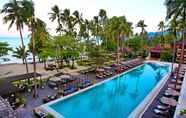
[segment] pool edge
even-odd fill
[[[147,109],[148,107],[152,102],[158,94],[163,87],[167,81],[171,73],[171,71],[167,73],[158,83],[151,91],[137,107],[129,114],[128,118],[141,118],[144,113]],[[170,64],[172,63],[157,61],[153,61],[149,60],[144,62],[153,62],[165,65],[166,64],[170,65],[169,66],[170,69],[172,65]]]
[[[49,106],[63,100],[68,99],[68,98],[76,95],[81,93],[85,91],[87,91],[95,87],[105,83],[114,79],[115,79],[120,76],[136,69],[142,66],[147,62],[145,60],[144,63],[140,65],[126,71],[122,73],[116,75],[107,79],[103,80],[103,81],[93,85],[81,90],[74,93],[66,96],[64,97],[62,97],[48,103],[41,105],[40,107],[46,111],[50,113],[57,118],[65,118],[65,117],[54,110],[50,107]]]

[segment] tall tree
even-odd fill
[[[144,20],[140,20],[137,24],[136,26],[140,28],[141,28],[141,33],[139,34],[143,37],[141,38],[144,38],[145,28],[146,27],[148,26],[144,23]]]
[[[136,26],[140,28],[141,28],[141,32],[140,35],[142,38],[141,45],[143,45],[143,41],[145,37],[145,31],[146,33],[145,28],[146,27],[148,26],[144,23],[144,20],[140,20],[137,24]]]
[[[52,12],[50,14],[49,12],[50,18],[49,19],[53,22],[55,20],[57,20],[58,24],[58,27],[56,28],[56,32],[59,32],[61,36],[62,32],[62,28],[61,17],[62,14],[61,11],[57,5],[55,5],[51,8]]]
[[[107,46],[107,39],[105,37],[105,26],[107,22],[107,14],[106,10],[102,9],[100,9],[98,17],[99,17],[99,23],[100,27],[99,36],[102,42],[104,41],[102,40],[105,40],[106,48]]]
[[[24,56],[22,57],[25,62],[26,67],[26,71],[28,74],[28,66],[26,58],[25,48],[22,32],[25,21],[25,16],[23,11],[23,7],[22,6],[21,1],[14,0],[10,0],[9,2],[4,4],[3,6],[3,10],[2,8],[1,13],[5,13],[3,14],[5,15],[3,19],[4,23],[6,23],[6,24],[10,22],[9,27],[8,29],[12,28],[13,24],[17,25],[16,26],[17,31],[19,31],[21,42],[22,47],[24,51]]]
[[[35,55],[36,57],[35,42],[35,35],[36,29],[38,24],[42,24],[43,22],[43,21],[35,17],[35,11],[33,2],[29,0],[23,0],[22,3],[24,9],[23,10],[27,21],[26,22],[31,32],[32,48],[33,62],[34,78],[34,87],[33,96],[35,99],[38,95],[37,90],[36,72],[36,62]]]
[[[161,43],[164,48],[164,42],[165,44],[164,37],[164,32],[165,26],[164,21],[160,21],[160,23],[158,25],[159,28],[157,29],[161,31]]]
[[[179,70],[182,63],[184,63],[184,40],[186,37],[185,32],[186,34],[185,30],[186,24],[186,1],[184,0],[166,0],[165,3],[165,4],[167,8],[167,14],[166,18],[167,20],[172,19],[180,20],[181,18],[181,22],[180,26],[182,27],[180,27],[182,30],[182,41],[181,54],[179,64],[178,70]],[[177,79],[178,77],[178,71],[177,73]],[[176,78],[176,82],[177,84],[177,80]],[[176,85],[175,83],[175,87],[176,89]]]

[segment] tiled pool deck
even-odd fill
[[[180,91],[180,96],[178,100],[178,104],[176,108],[175,115],[174,113],[174,118],[182,118],[186,118],[186,116],[182,116],[182,117],[179,115],[180,111],[181,110],[186,109],[186,73],[184,76],[184,80],[182,86],[181,93]]]
[[[165,91],[168,87],[168,85],[170,81],[171,78],[169,78],[159,93],[153,100],[150,104],[147,110],[142,114],[141,118],[174,118],[172,117],[177,118],[186,118],[186,116],[182,117],[179,116],[179,113],[181,109],[186,108],[186,75],[185,73],[183,82],[182,87],[178,101],[178,106],[177,104],[176,110],[174,114],[174,116],[167,116],[167,117],[159,115],[156,115],[153,111],[156,106],[161,104],[160,101],[160,99],[163,95]],[[185,64],[184,66],[186,67]]]

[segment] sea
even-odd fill
[[[16,37],[2,36],[4,37],[0,36],[0,42],[7,42],[12,49],[15,50],[17,46],[18,47],[21,46],[21,42],[20,37]],[[0,58],[0,65],[3,64],[9,64],[22,63],[22,60],[20,59],[15,58],[13,55],[12,51],[10,51],[7,53],[9,54],[1,57]],[[25,37],[24,38],[24,43],[26,47],[27,48],[28,48],[29,38]],[[29,59],[30,62],[32,62],[32,57],[33,56],[29,55],[27,60]]]
[[[14,49],[17,47],[21,46],[21,42],[20,37],[10,37],[6,36],[8,37],[0,37],[0,42],[6,42],[10,45],[8,46]],[[24,37],[23,40],[24,38],[24,42],[25,46],[27,46],[29,42],[29,38]]]

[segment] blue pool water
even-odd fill
[[[66,118],[127,118],[127,117],[139,104],[149,93],[156,85],[169,71],[169,66],[161,66],[157,64],[153,64],[147,63],[142,66],[119,77],[104,83],[87,91],[81,93],[69,98],[55,103],[49,106],[51,108]]]

